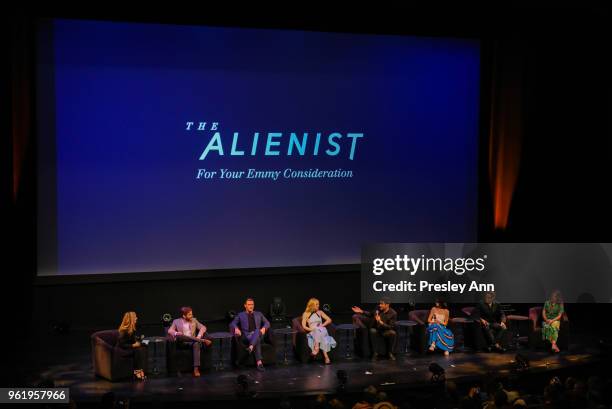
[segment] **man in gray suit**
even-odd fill
[[[191,347],[193,350],[193,364],[194,368],[193,373],[194,377],[199,377],[200,373],[199,369],[200,363],[201,348],[210,346],[213,342],[205,336],[207,330],[205,325],[201,324],[193,315],[192,307],[182,307],[181,310],[182,317],[174,320],[168,331],[169,335],[174,338],[178,345],[185,347]]]
[[[264,314],[258,311],[254,311],[254,300],[251,298],[247,298],[244,304],[245,311],[236,315],[230,325],[230,332],[239,338],[240,342],[245,345],[250,353],[255,352],[255,357],[257,365],[257,370],[264,371],[262,360],[261,341],[266,332],[270,326],[269,321],[265,318]]]

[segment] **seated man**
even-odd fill
[[[395,329],[395,325],[397,318],[397,312],[390,307],[390,302],[386,297],[380,300],[378,309],[372,312],[367,312],[356,306],[352,307],[353,312],[357,313],[353,317],[353,324],[359,328],[369,328],[370,340],[372,351],[373,351],[372,360],[377,360],[381,347],[381,341],[384,340],[389,359],[395,360],[393,353],[397,335]]]
[[[181,308],[182,317],[174,320],[167,333],[174,338],[178,345],[185,347],[191,347],[193,350],[193,374],[195,378],[201,375],[199,370],[201,350],[202,346],[209,347],[213,342],[205,336],[207,330],[206,327],[193,317],[193,312],[191,307],[186,306]]]
[[[500,352],[504,352],[505,348],[501,345],[507,334],[506,318],[498,303],[494,302],[495,296],[494,292],[488,292],[484,294],[484,299],[480,301],[476,309],[477,317],[475,317],[480,324],[487,344],[487,349],[489,352],[494,348]]]
[[[234,334],[241,343],[245,345],[250,353],[255,352],[255,357],[258,371],[265,371],[262,360],[261,343],[263,337],[271,325],[262,312],[254,311],[254,300],[251,298],[247,298],[244,304],[245,311],[236,315],[230,325],[230,332]]]

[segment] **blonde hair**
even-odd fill
[[[129,311],[124,314],[121,324],[119,327],[119,331],[122,332],[128,331],[126,332],[131,335],[135,332],[136,322],[136,313],[133,311]]]
[[[307,305],[305,311],[307,313],[312,313],[316,311],[314,307],[316,302],[317,304],[319,301],[318,299],[314,298],[310,298],[307,303]]]

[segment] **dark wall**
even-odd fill
[[[612,239],[610,210],[610,177],[612,173],[612,129],[610,125],[612,102],[610,43],[600,26],[581,26],[548,32],[539,32],[523,36],[525,65],[524,101],[525,123],[520,171],[508,229],[505,233],[508,240],[555,242],[608,242]]]
[[[267,312],[274,296],[280,296],[286,304],[288,315],[301,315],[309,297],[317,297],[322,304],[331,304],[332,311],[350,313],[350,307],[360,302],[359,272],[339,272],[335,273],[310,273],[302,274],[212,278],[111,283],[100,283],[42,286],[35,287],[34,315],[41,331],[48,331],[54,320],[70,322],[73,328],[107,328],[117,326],[126,310],[136,310],[143,324],[160,323],[162,314],[168,312],[178,317],[178,309],[185,304],[191,306],[199,319],[206,322],[223,319],[228,310],[241,311],[245,297],[253,297],[259,310]]]

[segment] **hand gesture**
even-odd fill
[[[241,336],[241,332],[239,328],[236,327],[234,331],[234,334],[237,336]]]
[[[363,314],[364,311],[359,307],[355,306],[353,306],[352,309],[353,312],[359,314]]]
[[[267,328],[262,328],[261,327],[260,332],[262,336],[265,335],[266,329]]]
[[[377,309],[375,316],[376,321],[380,324],[382,323],[382,320],[380,315]]]

